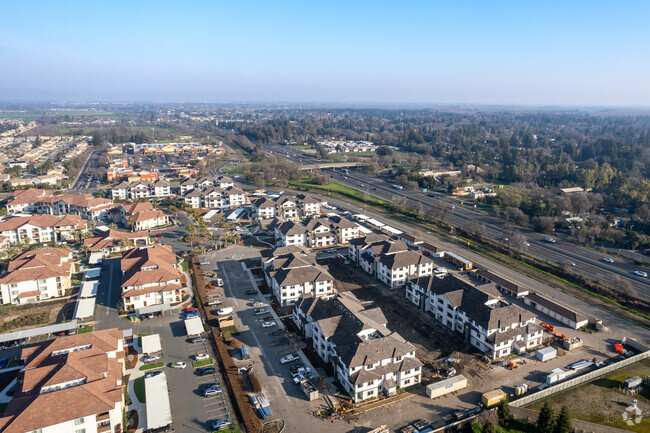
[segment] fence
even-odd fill
[[[571,388],[587,382],[592,381],[607,374],[650,357],[650,351],[646,350],[645,352],[635,355],[615,363],[575,378],[567,380],[543,390],[523,397],[510,403],[511,406],[519,407],[524,406],[557,393]],[[634,340],[628,339],[627,345]],[[641,345],[634,341],[642,347],[646,347]]]

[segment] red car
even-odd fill
[[[196,308],[188,308],[186,309],[185,310],[186,313],[198,312],[198,309]]]
[[[157,238],[163,237],[165,235],[162,233],[158,233],[160,234],[155,234],[154,237]]]

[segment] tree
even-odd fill
[[[562,406],[561,410],[559,414],[556,419],[554,433],[572,433],[573,431],[569,414],[567,406]]]
[[[39,148],[42,144],[43,142],[39,135],[37,136],[32,146],[32,148]]]
[[[537,433],[553,433],[554,427],[554,414],[552,409],[549,403],[545,402],[541,410],[540,410],[537,422]]]
[[[508,401],[504,399],[499,404],[497,410],[499,425],[506,427],[510,417],[510,412],[509,408]]]
[[[497,433],[497,431],[496,427],[493,422],[489,419],[485,421],[485,422],[483,425],[482,432],[485,433]]]
[[[113,223],[110,223],[109,226],[109,228],[114,230],[118,228],[117,224]]]

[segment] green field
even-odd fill
[[[213,365],[213,360],[211,359],[206,359],[204,360],[193,362],[193,367],[196,368],[205,366],[209,365]]]
[[[144,376],[141,376],[134,380],[134,392],[136,396],[137,399],[142,403],[146,403],[145,387],[144,382]]]
[[[390,204],[388,201],[375,196],[353,188],[351,188],[335,182],[331,182],[326,185],[319,185],[311,183],[306,179],[298,181],[297,180],[289,181],[289,185],[296,188],[301,189],[313,190],[331,193],[338,194],[359,200],[369,204],[373,204],[382,206],[386,206]]]
[[[19,112],[0,112],[0,119],[20,119],[27,122],[37,120],[44,116],[63,116],[67,115],[74,118],[77,118],[82,116],[104,118],[117,118],[121,115],[111,112],[101,112],[78,110],[73,110],[69,111],[65,110],[63,111],[49,111],[25,113]]]
[[[313,148],[309,145],[292,145],[290,146],[292,149],[301,150],[307,150]]]

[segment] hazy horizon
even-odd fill
[[[22,102],[60,101],[103,102],[144,101],[239,104],[330,104],[373,106],[487,106],[581,108],[644,108],[650,106],[650,47],[650,27],[646,24],[650,3],[630,2],[621,5],[604,2],[500,2],[496,4],[412,2],[376,2],[308,4],[297,2],[193,3],[186,5],[169,2],[68,2],[61,4],[42,1],[20,2],[3,3],[6,20],[0,31],[0,50],[5,60],[0,67],[0,100]]]

